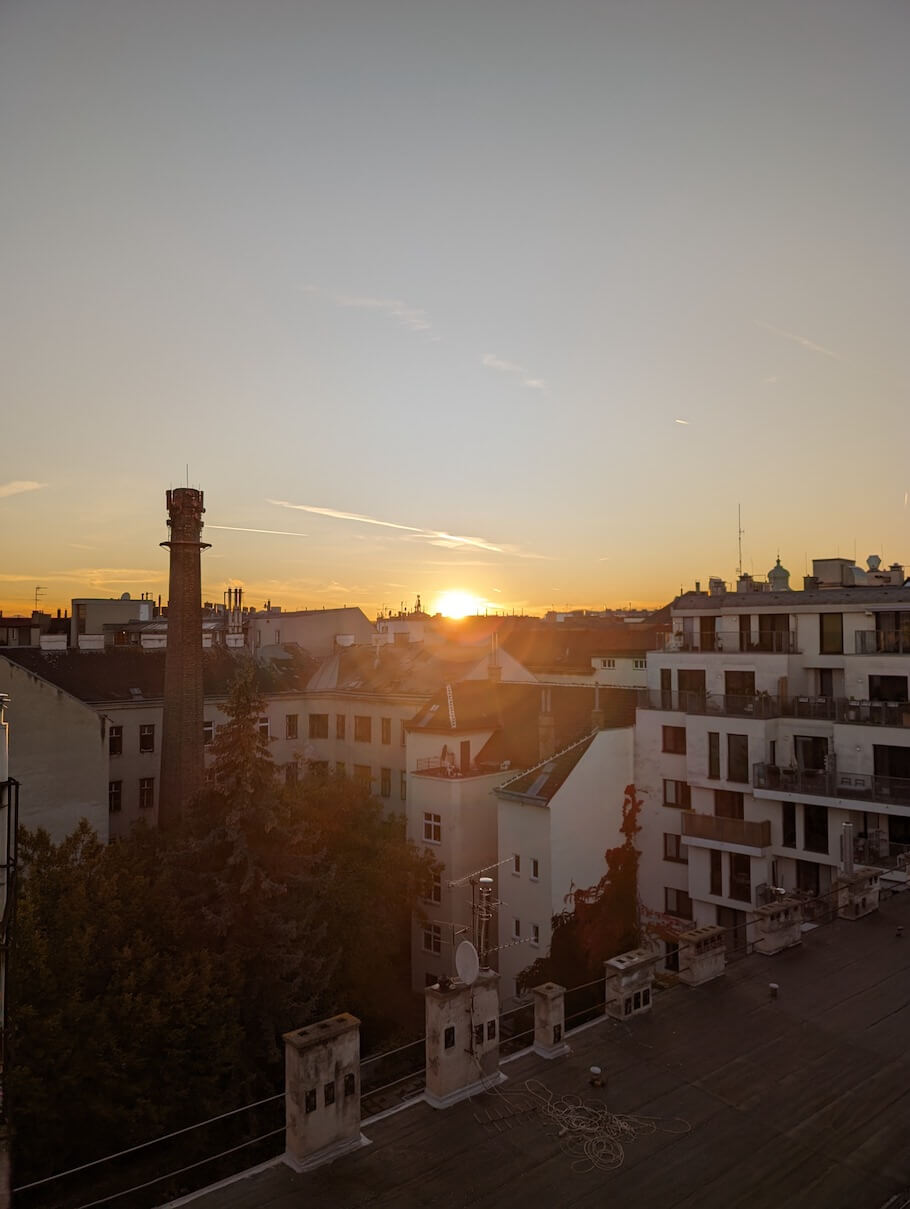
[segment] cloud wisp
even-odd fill
[[[432,329],[432,323],[426,312],[421,308],[413,306],[399,299],[381,297],[346,294],[312,285],[303,286],[305,292],[322,296],[341,308],[366,310],[376,312],[385,316],[407,330],[428,336]],[[439,337],[429,337],[434,340]]]
[[[519,364],[500,357],[492,353],[486,353],[481,359],[481,364],[485,367],[495,371],[520,377],[523,385],[531,389],[546,390],[546,382],[542,379],[533,377],[528,369]]]
[[[15,480],[4,484],[0,484],[0,498],[5,498],[24,493],[44,488],[47,484],[42,482],[27,480]]]
[[[296,531],[278,531],[269,529],[251,528],[222,525],[207,523],[205,527],[211,529],[241,532],[246,533],[288,536],[293,536],[306,538],[310,535]]]
[[[801,335],[779,328],[763,320],[755,320],[757,325],[783,338],[800,345],[809,351],[815,352],[838,361],[843,361],[842,357],[836,352],[818,344]]]
[[[297,504],[287,501],[268,499],[268,503],[278,507],[301,511],[333,519],[387,528],[402,532],[408,539],[427,543],[434,546],[451,549],[473,548],[499,554],[512,554],[522,558],[541,559],[547,557],[502,544],[497,544],[481,537],[452,534],[446,531],[430,529],[420,526],[403,524],[351,512],[318,506]]]

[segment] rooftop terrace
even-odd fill
[[[606,1204],[674,1209],[799,1209],[897,1209],[910,1189],[910,1058],[910,937],[898,938],[897,926],[910,924],[910,893],[891,898],[879,912],[857,922],[841,921],[806,933],[803,944],[771,958],[754,955],[728,966],[725,977],[699,988],[674,986],[657,994],[652,1012],[629,1021],[602,1021],[568,1035],[572,1055],[547,1062],[526,1051],[504,1065],[507,1083],[443,1112],[420,1102],[362,1126],[371,1145],[311,1173],[296,1174],[279,1162],[226,1182],[186,1201],[199,1209],[292,1209],[301,1206],[461,1209],[471,1207],[552,1206],[600,1209]],[[610,1142],[606,1115],[586,1147],[570,1104],[608,1110],[625,1136]],[[605,1088],[588,1086],[591,1065],[603,1068]],[[769,997],[769,982],[780,984],[779,998]]]

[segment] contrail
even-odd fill
[[[253,528],[248,528],[207,523],[205,527],[208,529],[226,530],[250,533],[273,535],[281,535],[303,537],[308,537],[310,535],[296,531],[281,531]]]

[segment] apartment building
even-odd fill
[[[881,573],[874,558],[865,572],[845,559],[816,560],[802,590],[790,590],[788,574],[779,562],[762,585],[744,575],[734,592],[719,581],[679,597],[672,606],[672,628],[648,659],[648,690],[642,694],[635,727],[635,784],[645,803],[642,814],[640,895],[658,934],[664,936],[672,960],[673,934],[691,922],[727,926],[730,945],[745,945],[757,909],[783,893],[803,899],[807,912],[827,909],[843,868],[842,823],[852,823],[856,860],[870,864],[884,861],[910,842],[910,594],[900,566]]]

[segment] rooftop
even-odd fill
[[[910,587],[857,585],[857,586],[769,592],[728,592],[717,594],[689,591],[676,598],[671,607],[674,614],[689,611],[719,612],[723,610],[742,612],[744,607],[757,611],[771,608],[781,611],[818,607],[829,608],[835,605],[851,605],[864,610],[872,605],[882,609],[910,607]]]
[[[894,897],[861,922],[841,921],[805,934],[803,945],[770,958],[755,955],[730,965],[724,978],[695,989],[678,985],[657,994],[652,1013],[624,1022],[601,1022],[570,1035],[571,1056],[548,1062],[526,1052],[503,1066],[508,1081],[488,1093],[441,1112],[421,1103],[362,1126],[371,1145],[309,1173],[296,1174],[280,1162],[230,1180],[189,1201],[197,1209],[294,1209],[302,1204],[399,1209],[430,1205],[438,1209],[523,1209],[528,1204],[600,1209],[606,1204],[685,1209],[803,1209],[808,1205],[836,1209],[897,1209],[910,1187],[910,1062],[905,1041],[910,1031],[910,939],[897,939],[896,925],[910,923],[909,894]],[[607,1107],[627,1129],[617,1141],[602,1131],[584,1147],[565,1108],[580,1101]],[[596,1090],[587,1085],[590,1065],[601,1066],[607,1086]],[[779,999],[769,997],[770,981],[780,984]]]

